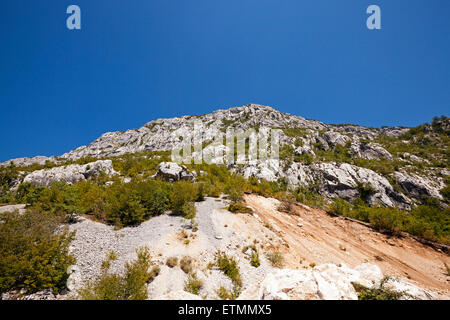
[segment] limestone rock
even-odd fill
[[[59,181],[64,181],[70,184],[87,179],[102,172],[108,175],[114,175],[119,174],[113,169],[111,160],[100,160],[83,165],[75,164],[47,169],[36,170],[25,176],[23,182],[28,182],[40,186],[48,187],[53,183]]]
[[[325,264],[318,266],[313,269],[302,270],[278,269],[274,273],[268,274],[261,284],[257,295],[252,297],[256,299],[275,300],[357,300],[358,296],[352,283],[356,283],[364,286],[370,288],[378,286],[384,277],[379,267],[373,264],[365,263],[353,269],[345,265]],[[427,300],[435,298],[431,293],[399,279],[390,279],[386,284],[387,287],[395,291],[404,293],[404,299],[422,299]]]
[[[385,149],[377,143],[369,142],[371,143],[361,143],[358,139],[352,142],[350,149],[350,153],[355,157],[369,160],[373,160],[384,159],[393,160],[392,155]]]
[[[429,178],[415,174],[412,174],[404,172],[395,172],[394,176],[397,182],[410,196],[414,198],[419,199],[423,196],[433,197],[442,200],[442,197],[439,190],[446,186],[445,185],[441,178],[435,177],[433,180]]]
[[[180,180],[193,181],[196,179],[193,173],[189,172],[185,166],[181,166],[173,162],[161,162],[158,166],[157,171],[154,177],[159,177],[167,181],[171,181],[172,182]]]

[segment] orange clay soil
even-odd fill
[[[279,234],[286,243],[273,248],[283,252],[286,262],[286,267],[293,268],[303,268],[324,263],[345,264],[351,267],[367,262],[378,265],[385,275],[403,278],[412,283],[438,294],[441,298],[450,297],[450,278],[447,273],[444,263],[450,266],[450,256],[442,251],[420,243],[410,236],[392,237],[382,234],[363,224],[340,217],[331,216],[322,210],[310,208],[299,204],[293,206],[293,211],[289,214],[277,211],[279,200],[253,195],[245,195],[246,204],[253,208],[255,213],[262,221],[266,227]]]

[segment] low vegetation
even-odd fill
[[[236,292],[234,289],[233,291],[229,290],[223,286],[220,286],[219,289],[216,290],[216,293],[219,298],[223,300],[235,300],[238,298],[239,294],[239,292]]]
[[[192,273],[190,274],[189,274],[188,278],[185,283],[184,288],[185,291],[196,295],[199,295],[200,291],[204,284],[202,280],[197,277],[196,273]]]
[[[187,255],[180,260],[180,268],[187,274],[188,274],[192,273],[193,269],[193,259]]]
[[[230,278],[233,284],[234,288],[234,293],[237,297],[239,295],[242,285],[242,281],[240,271],[237,262],[234,258],[227,256],[225,252],[217,251],[215,258],[215,264],[226,276]]]
[[[283,268],[284,264],[284,258],[283,254],[279,251],[276,251],[272,252],[268,252],[266,255],[266,257],[272,265],[273,266],[277,268]]]
[[[147,248],[142,248],[137,250],[137,259],[126,264],[124,274],[112,274],[109,270],[109,264],[104,264],[101,275],[96,281],[88,283],[85,288],[79,290],[79,298],[85,300],[144,300],[148,298],[147,286],[159,273],[159,267],[155,266],[152,269],[152,264],[149,252]]]
[[[395,291],[387,287],[386,284],[389,281],[390,277],[384,277],[378,286],[373,288],[368,288],[356,283],[352,283],[353,286],[358,295],[358,300],[398,300],[405,296],[405,293]]]
[[[12,290],[19,290],[23,289],[28,293],[32,293],[46,289],[51,289],[54,293],[58,293],[65,288],[68,275],[66,271],[69,266],[75,263],[75,259],[68,253],[69,246],[75,234],[59,228],[63,217],[36,211],[29,211],[21,215],[14,213],[0,214],[0,293]]]
[[[173,268],[178,265],[178,258],[176,257],[168,257],[166,261],[166,265],[171,268]]]
[[[446,244],[450,244],[450,207],[443,208],[439,201],[436,199],[429,198],[424,200],[424,204],[415,206],[410,212],[408,212],[394,208],[378,207],[371,207],[361,200],[356,200],[353,204],[341,199],[335,199],[327,211],[332,213],[349,217],[369,223],[375,228],[383,232],[397,235],[403,231],[422,238]]]

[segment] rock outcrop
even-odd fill
[[[391,207],[397,206],[403,208],[411,206],[411,201],[402,194],[394,190],[392,186],[386,178],[369,169],[359,167],[345,163],[338,164],[336,163],[319,163],[312,166],[316,178],[322,182],[322,193],[330,198],[339,197],[349,200],[353,200],[361,194],[360,190],[361,186],[368,186],[373,190],[371,191],[368,200],[370,204],[380,204]]]
[[[374,160],[383,159],[394,160],[391,154],[379,144],[370,142],[371,143],[363,143],[358,140],[354,140],[350,147],[350,154],[355,157],[370,160]]]
[[[180,180],[191,181],[195,181],[195,172],[190,172],[185,166],[181,166],[173,162],[161,162],[158,166],[156,174],[153,176],[156,177],[161,178],[167,181],[174,182]]]
[[[364,263],[352,269],[344,265],[326,264],[318,266],[312,269],[304,270],[278,269],[273,273],[267,275],[261,284],[256,297],[250,297],[255,299],[272,300],[358,300],[358,295],[352,283],[361,285],[368,288],[378,287],[384,277],[379,267],[368,263]],[[403,293],[403,299],[420,299],[429,300],[435,298],[431,293],[423,289],[417,287],[402,280],[392,279],[385,282],[385,287],[394,291]],[[249,298],[244,291],[243,297]]]
[[[103,172],[107,175],[114,175],[119,174],[113,169],[111,160],[100,160],[83,165],[75,164],[47,169],[37,170],[25,176],[23,180],[24,183],[28,182],[38,186],[43,186],[48,187],[53,183],[59,181],[64,181],[69,184],[72,184],[79,181],[87,179],[93,176],[98,175]]]
[[[47,161],[51,162],[55,162],[57,158],[53,157],[39,156],[34,156],[36,157],[26,158],[27,157],[21,158],[17,158],[13,159],[0,163],[0,167],[3,166],[8,166],[12,164],[16,166],[16,167],[20,167],[25,166],[23,167],[29,166],[35,164],[44,165]]]
[[[243,174],[245,178],[254,177],[271,181],[276,181],[281,178],[286,178],[292,187],[301,186],[307,187],[314,184],[319,187],[319,193],[328,198],[334,198],[338,197],[352,201],[361,195],[361,186],[366,186],[371,187],[372,191],[368,199],[369,203],[373,205],[377,204],[391,207],[408,208],[411,206],[411,200],[399,192],[395,190],[388,180],[384,177],[372,170],[345,163],[325,162],[306,165],[298,163],[293,163],[283,171],[276,169],[276,165],[267,161],[234,169],[239,173]]]
[[[432,179],[422,176],[415,174],[411,174],[403,171],[401,172],[395,172],[394,176],[397,182],[407,193],[409,195],[414,198],[419,199],[423,197],[431,197],[436,198],[442,200],[442,197],[439,191],[445,186],[444,181],[443,183],[442,178],[436,177]]]

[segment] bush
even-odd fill
[[[171,268],[172,268],[178,265],[178,258],[176,257],[169,257],[166,261],[166,265],[170,267]]]
[[[224,253],[220,251],[216,253],[216,264],[219,269],[227,276],[230,278],[235,286],[240,287],[242,286],[242,282],[240,273],[239,269],[237,265],[237,261],[233,258],[229,257]]]
[[[233,213],[252,213],[253,211],[252,209],[246,206],[241,203],[234,203],[232,202],[227,208],[227,210]]]
[[[149,270],[152,265],[149,252],[147,248],[137,249],[137,259],[126,264],[124,275],[112,274],[109,273],[108,267],[104,268],[100,277],[94,282],[89,284],[84,288],[79,291],[79,298],[85,300],[144,300],[148,298],[147,283],[152,281],[159,272],[157,267],[150,271]]]
[[[242,199],[246,182],[244,178],[241,176],[233,175],[229,180],[225,187],[224,192],[228,195],[228,199],[234,204],[240,202]]]
[[[189,274],[192,272],[193,268],[193,259],[187,255],[180,260],[180,267],[185,273]]]
[[[13,165],[11,165],[7,167],[0,167],[0,199],[4,198],[10,189],[13,184],[13,183],[17,177],[18,177],[19,173],[18,169]]]
[[[254,267],[256,267],[256,268],[260,266],[260,263],[259,254],[257,250],[252,250],[252,252],[250,260],[250,264]]]
[[[193,294],[198,295],[200,290],[203,286],[203,281],[197,278],[197,277],[195,273],[191,273],[186,281],[184,286],[184,290]]]
[[[370,184],[366,184],[358,183],[358,185],[357,186],[360,197],[363,201],[367,203],[371,195],[372,195],[376,192]]]
[[[369,215],[369,221],[372,226],[377,229],[382,231],[386,231],[390,233],[396,234],[400,231],[401,227],[402,221],[401,213],[397,210],[392,208],[371,208]]]
[[[404,293],[394,291],[386,287],[385,285],[389,278],[385,277],[380,283],[378,287],[372,288],[368,288],[356,283],[352,283],[352,284],[356,291],[358,295],[358,300],[398,300],[404,296]]]
[[[271,262],[272,266],[279,268],[282,268],[284,265],[284,257],[282,253],[278,251],[274,251],[276,252],[268,252],[266,255],[267,259]]]
[[[236,290],[231,291],[226,288],[223,286],[222,286],[217,289],[216,292],[217,296],[223,300],[236,300],[239,295],[239,292],[235,291]]]
[[[396,235],[403,231],[422,238],[447,244],[450,243],[450,208],[446,207],[442,208],[438,199],[428,198],[423,200],[424,204],[420,205],[414,206],[410,212],[403,211],[395,208],[385,208],[369,207],[365,202],[360,199],[356,199],[353,204],[341,199],[335,199],[328,210],[333,213],[346,216],[369,223],[378,230]]]
[[[196,189],[194,185],[186,181],[178,181],[173,185],[173,189],[171,193],[171,204],[173,213],[181,215],[188,219],[192,219],[195,215],[195,208],[193,204],[194,201],[197,197]]]
[[[1,214],[0,221],[0,292],[24,289],[29,293],[40,291],[46,289],[52,289],[54,293],[58,293],[65,288],[68,275],[66,271],[69,266],[75,263],[75,259],[69,254],[69,245],[75,235],[66,231],[56,232],[63,218],[36,211],[28,211],[21,215],[11,213]]]

